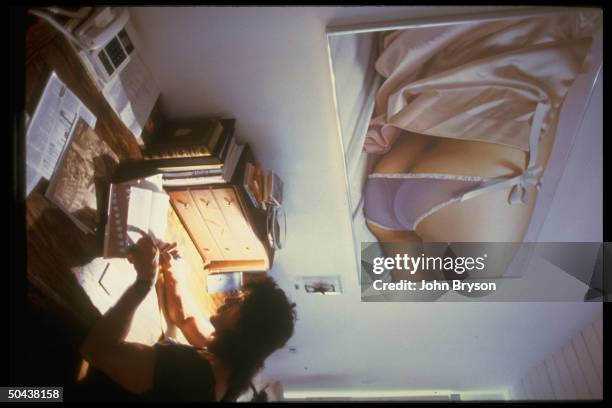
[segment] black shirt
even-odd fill
[[[198,353],[199,349],[191,346],[165,341],[158,343],[154,346],[156,358],[152,389],[146,394],[146,398],[151,401],[180,402],[215,402],[215,380],[212,368],[208,360]]]

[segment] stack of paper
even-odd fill
[[[114,306],[129,286],[135,282],[137,276],[134,267],[125,259],[111,259],[95,258],[92,262],[82,267],[73,268],[72,270],[81,286],[93,304],[101,314],[105,314],[110,308]],[[156,343],[167,328],[162,317],[157,295],[153,288],[141,303],[136,310],[133,318],[133,322],[127,336],[126,341],[152,345]]]
[[[26,135],[26,197],[42,178],[50,179],[73,128],[79,118],[83,118],[90,128],[95,128],[96,118],[85,106],[65,85],[54,72],[52,72],[35,111],[28,124]]]

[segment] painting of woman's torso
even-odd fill
[[[598,71],[595,45],[601,33],[602,19],[599,10],[582,9],[541,15],[467,21],[462,23],[421,25],[369,34],[377,36],[368,63],[375,79],[364,104],[372,108],[367,120],[360,118],[352,128],[346,124],[351,120],[340,99],[349,93],[336,86],[342,128],[358,129],[350,138],[348,146],[362,145],[362,152],[345,151],[354,227],[363,242],[374,237],[388,254],[393,256],[392,242],[520,242],[534,238],[550,203],[541,203],[534,223],[534,212],[543,188],[546,197],[552,196],[567,152],[576,131],[557,127],[565,101],[576,80],[586,76],[596,77]],[[573,98],[571,110],[579,122],[587,101]],[[335,76],[343,70],[341,62],[335,62]],[[551,154],[558,138],[560,146],[556,155]],[[365,33],[355,40],[364,44]],[[551,171],[547,172],[551,160],[556,162]],[[581,92],[588,98],[589,90]],[[543,180],[554,180],[543,185]]]

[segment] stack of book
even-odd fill
[[[271,171],[263,169],[259,163],[254,163],[248,162],[245,167],[243,185],[245,191],[254,207],[264,209],[270,206],[279,206],[282,204],[283,188],[283,183],[279,176]]]
[[[225,120],[217,118],[204,118],[202,119],[166,120],[156,133],[154,138],[148,145],[144,154],[144,159],[156,159],[190,157],[196,157],[219,156],[223,150],[224,144],[227,140],[221,138],[224,128],[233,128],[233,124],[232,119]]]
[[[132,177],[139,177],[162,173],[163,187],[175,187],[196,185],[219,184],[230,183],[245,146],[237,142],[234,136],[235,119],[209,118],[202,119],[168,120],[156,130],[155,136],[151,138],[143,155],[144,160],[125,163],[122,170]]]

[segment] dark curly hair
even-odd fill
[[[293,333],[296,316],[295,304],[289,300],[284,292],[270,276],[244,284],[242,289],[244,296],[240,306],[240,311],[238,320],[234,327],[215,332],[215,336],[208,346],[208,350],[231,368],[228,390],[223,399],[227,401],[234,401],[244,392],[248,389],[250,382],[255,375],[264,365],[264,360],[276,350],[284,346]]]

